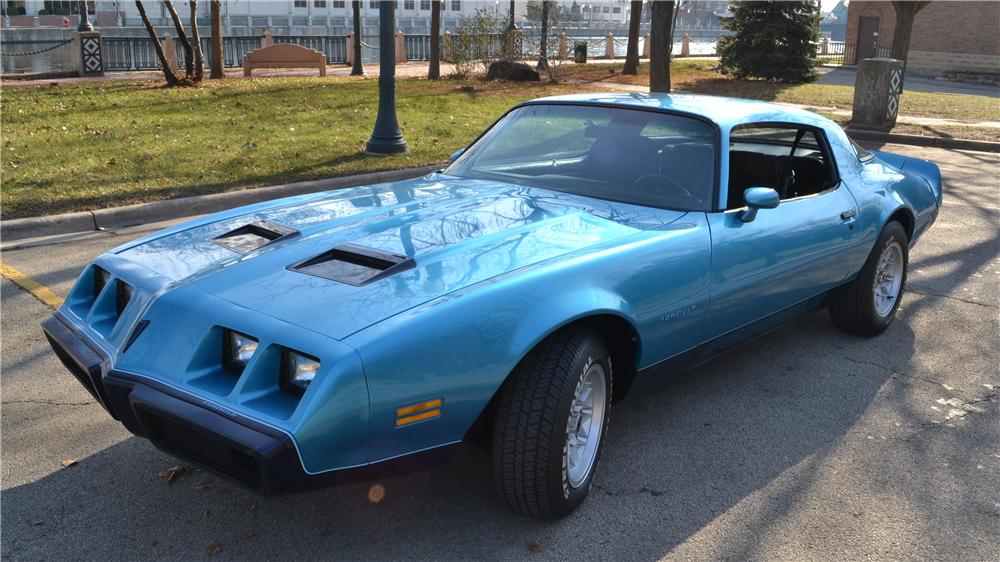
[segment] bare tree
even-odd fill
[[[905,75],[907,56],[911,40],[912,30],[917,13],[929,4],[929,1],[891,0],[896,16],[896,20],[890,56],[895,59],[903,61],[903,71]]]
[[[622,72],[624,74],[636,75],[638,70],[639,60],[639,55],[638,46],[640,25],[643,6],[643,1],[630,1],[630,7],[629,30],[627,48],[626,59]]]
[[[190,0],[190,23],[192,31],[192,37],[194,52],[194,81],[199,82],[203,80],[204,76],[204,61],[197,21],[197,0]]]
[[[164,54],[163,48],[158,37],[157,38],[156,32],[147,15],[141,0],[135,0],[135,4],[149,36],[152,42],[163,73],[168,86],[172,87],[178,85],[180,81],[176,74],[172,70]]]
[[[675,4],[673,0],[666,1],[655,1],[651,3],[652,12],[650,40],[650,91],[669,93],[671,89],[670,76],[670,53],[671,33]]]
[[[428,79],[435,80],[440,78],[440,46],[441,0],[435,0],[431,2],[431,25],[429,66]]]
[[[178,37],[185,54],[185,71],[187,79],[190,80],[193,76],[194,59],[192,47],[186,33],[182,22],[171,0],[163,0],[164,5],[171,17],[178,35]]]
[[[547,57],[547,46],[550,4],[551,4],[550,0],[543,0],[541,8],[540,52],[537,67],[540,69],[547,69],[549,65]]]
[[[223,44],[221,20],[221,0],[210,0],[211,34],[211,60],[210,79],[220,79],[224,78],[224,63]]]

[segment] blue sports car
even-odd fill
[[[110,415],[157,447],[267,495],[430,467],[447,459],[461,441],[478,436],[492,449],[496,491],[514,510],[542,518],[565,517],[585,499],[597,470],[612,405],[623,399],[634,379],[656,365],[657,372],[685,370],[818,307],[828,306],[833,323],[852,333],[873,337],[890,326],[903,295],[909,250],[935,219],[943,198],[939,168],[930,162],[866,150],[851,141],[837,124],[808,112],[766,103],[712,97],[607,93],[539,99],[515,106],[442,170],[418,179],[307,195],[243,207],[198,219],[140,239],[100,256],[84,270],[63,307],[42,324],[56,354]]]

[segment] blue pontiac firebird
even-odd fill
[[[850,332],[873,337],[892,323],[905,284],[908,250],[934,221],[942,201],[939,167],[926,161],[867,151],[851,141],[837,124],[811,113],[761,102],[679,95],[597,94],[536,99],[511,109],[445,169],[418,179],[307,195],[230,210],[186,223],[127,244],[99,257],[84,270],[64,306],[42,325],[58,357],[114,418],[161,449],[202,466],[260,493],[275,494],[424,468],[445,460],[462,440],[479,435],[492,449],[497,493],[516,511],[547,518],[568,515],[587,497],[601,453],[610,410],[644,370],[684,370],[820,306],[828,306],[833,323]]]

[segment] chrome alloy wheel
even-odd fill
[[[579,488],[587,479],[593,469],[597,455],[605,419],[606,389],[605,371],[600,363],[593,363],[587,369],[577,385],[567,424],[567,442],[565,450],[566,471],[569,487]]]
[[[894,241],[883,250],[876,269],[873,290],[874,305],[876,313],[885,318],[891,313],[900,294],[902,286],[904,262],[902,248],[898,242]]]

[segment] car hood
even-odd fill
[[[573,253],[594,249],[640,230],[660,227],[676,220],[686,213],[603,201],[542,189],[505,183],[457,178],[437,173],[419,179],[328,192],[231,211],[166,231],[116,250],[122,256],[169,279],[173,285],[190,284],[227,301],[315,331],[339,340],[382,320],[443,295],[501,275]],[[347,244],[363,250],[396,254],[408,263],[399,271],[359,286],[293,270],[295,265]],[[299,232],[242,255],[213,239],[259,220]]]

